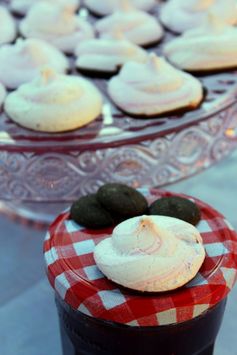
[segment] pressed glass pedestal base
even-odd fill
[[[1,209],[11,213],[15,213],[22,217],[48,223],[61,211],[79,196],[88,193],[95,192],[104,182],[119,181],[137,187],[142,185],[155,186],[163,186],[197,173],[223,158],[237,146],[237,102],[227,108],[222,110],[206,119],[198,122],[176,132],[169,133],[161,137],[149,137],[136,143],[125,144],[119,147],[101,147],[95,150],[88,149],[57,152],[50,151],[38,152],[15,152],[4,150],[0,151],[0,189]]]

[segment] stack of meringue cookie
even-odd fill
[[[107,93],[112,103],[122,111],[132,116],[151,117],[198,108],[203,99],[203,90],[201,81],[195,77],[191,73],[233,68],[237,66],[236,46],[237,38],[237,2],[233,0],[171,0],[159,3],[155,0],[106,0],[102,1],[88,0],[11,0],[0,5],[0,105],[8,117],[20,125],[29,129],[46,132],[62,132],[77,129],[100,117],[105,99],[100,91],[91,80],[91,77],[110,78],[107,87]],[[168,31],[179,33],[176,37],[160,45],[165,36],[165,27]],[[152,47],[153,54],[146,47]],[[162,56],[157,56],[157,49]]]
[[[96,193],[83,196],[73,203],[70,210],[70,219],[80,225],[80,229],[88,228],[86,233],[108,227],[113,227],[113,231],[111,236],[99,242],[95,248],[94,253],[95,262],[104,275],[120,285],[139,291],[159,292],[172,290],[182,286],[192,279],[197,273],[205,258],[205,251],[201,235],[194,226],[198,224],[201,218],[201,211],[197,204],[186,198],[179,196],[169,196],[157,199],[150,205],[142,193],[126,185],[118,183],[108,183],[100,187]],[[167,279],[167,269],[170,275]]]

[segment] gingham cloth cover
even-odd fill
[[[50,227],[44,243],[44,252],[48,277],[52,286],[65,302],[75,309],[87,315],[101,319],[108,320],[133,326],[153,326],[177,323],[193,319],[224,299],[232,288],[236,280],[237,274],[237,236],[233,229],[223,216],[206,204],[196,199],[188,197],[197,203],[201,210],[202,218],[197,227],[202,236],[204,242],[206,253],[205,261],[196,277],[185,286],[175,291],[164,293],[144,294],[128,290],[108,280],[98,269],[93,258],[94,246],[111,235],[112,228],[100,230],[87,230],[70,220],[68,212],[62,213]],[[157,190],[141,189],[150,203],[160,197],[166,196],[177,195],[172,193]]]

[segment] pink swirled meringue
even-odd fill
[[[53,5],[53,4],[42,1],[32,6],[27,15],[20,24],[20,30],[24,37],[30,37],[39,38],[49,42],[54,45],[59,49],[67,53],[73,53],[75,46],[83,40],[95,37],[94,36],[93,29],[91,25],[78,15],[74,14],[74,8],[70,6]]]
[[[203,246],[201,236],[196,228],[188,223],[171,217],[161,216],[139,216],[125,221],[118,225],[114,230],[111,238],[105,239],[96,246],[94,252],[94,258],[99,269],[111,280],[123,286],[139,291],[160,292],[172,290],[182,286],[194,278],[201,266],[205,258],[205,250]]]
[[[5,110],[9,117],[17,123],[24,127],[34,130],[46,132],[61,132],[75,129],[85,125],[92,121],[101,113],[102,107],[102,98],[96,87],[87,80],[77,76],[57,74],[52,70],[47,68],[42,71],[41,75],[36,78],[31,82],[22,85],[15,91],[9,94],[5,102]]]
[[[10,5],[11,10],[15,12],[20,14],[25,15],[33,5],[43,0],[12,0],[11,0]],[[61,3],[67,4],[73,7],[74,7],[75,11],[79,6],[80,4],[80,0],[44,0],[45,1],[54,4],[63,4]]]
[[[76,62],[76,66],[80,69],[85,70],[102,72],[111,73],[116,72],[122,65],[131,60],[135,61],[142,62],[146,61],[147,55],[146,51],[143,49],[124,38],[124,36],[119,33],[115,34],[113,39],[92,39],[85,41],[81,42],[75,51],[78,58]]]
[[[42,40],[30,38],[25,40],[19,38],[16,43],[11,45],[3,45],[0,49],[0,80],[8,89],[15,89],[20,85],[34,79],[39,73],[41,68],[47,65],[54,69],[56,72],[63,73],[67,71],[69,64],[66,56],[53,46]]]
[[[162,23],[168,28],[175,32],[181,33],[188,30],[200,26],[204,22],[208,15],[208,12],[211,11],[221,18],[225,22],[232,25],[237,23],[237,5],[236,0],[174,0],[170,0],[164,4],[161,10],[160,18]]]
[[[91,0],[85,0],[84,3],[87,7],[88,9],[94,13],[102,16],[112,14],[119,6],[121,2],[121,0],[109,0],[105,1]],[[132,5],[136,8],[145,11],[149,11],[156,4],[156,0],[131,0]]]
[[[1,6],[0,7],[0,45],[3,44],[12,42],[15,39],[16,35],[16,26],[13,18],[9,12],[5,7]]]
[[[208,16],[206,23],[199,27],[185,32],[182,36],[176,38],[165,45],[164,50],[164,55],[174,64],[180,68],[190,71],[199,71],[223,69],[237,67],[237,28],[229,25],[212,15]]]
[[[115,30],[122,32],[126,38],[135,44],[145,46],[157,42],[162,38],[163,34],[163,30],[156,18],[142,11],[135,9],[127,0],[123,0],[118,10],[112,14],[98,21],[95,25],[95,30],[99,33],[100,37],[107,38],[113,38],[113,34]]]
[[[0,81],[0,110],[2,106],[2,105],[4,102],[4,100],[6,96],[6,91],[4,87],[1,83]]]
[[[135,115],[150,116],[157,115],[185,108],[194,108],[198,106],[202,100],[203,94],[202,86],[199,80],[190,75],[175,68],[163,59],[157,57],[153,53],[148,56],[146,63],[141,63],[129,62],[124,65],[118,75],[114,77],[109,81],[108,90],[110,96],[117,106],[124,111]]]

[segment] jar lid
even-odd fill
[[[237,278],[237,234],[221,214],[208,205],[199,200],[189,196],[152,189],[144,188],[140,190],[150,203],[160,197],[177,196],[189,198],[197,204],[201,211],[201,219],[197,227],[203,239],[206,255],[204,263],[195,278],[184,286],[171,292],[155,293],[142,293],[126,289],[107,279],[98,269],[93,257],[94,248],[100,241],[110,236],[112,232],[112,227],[101,230],[92,230],[86,229],[69,219],[69,212],[62,213],[49,228],[44,245],[44,254],[47,267],[47,272],[50,283],[63,300],[73,308],[89,316],[133,326],[153,326],[170,324],[182,322],[195,318],[224,299],[232,288]]]

